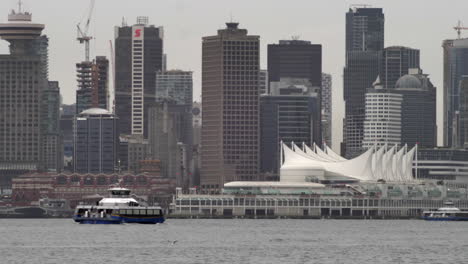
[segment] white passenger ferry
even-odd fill
[[[445,204],[444,202],[444,207],[437,209],[439,210],[428,211],[424,211],[422,217],[424,220],[433,221],[468,221],[468,211],[463,211],[458,208],[454,206],[453,202],[446,202]]]
[[[130,190],[125,188],[113,188],[109,190],[110,194],[110,198],[104,198],[97,203],[97,205],[81,205],[77,206],[73,217],[74,221],[83,224],[110,224],[133,223],[150,224],[163,223],[165,220],[161,207],[157,206],[143,206],[133,198],[130,197]]]

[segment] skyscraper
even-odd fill
[[[202,131],[202,149],[201,188],[207,190],[220,190],[225,182],[240,180],[257,180],[259,168],[259,44],[259,36],[249,35],[246,29],[238,29],[238,23],[226,23],[227,28],[218,30],[218,34],[214,36],[203,37],[202,50],[202,98],[203,108]]]
[[[161,160],[162,174],[167,177],[168,175],[177,176],[177,184],[181,187],[189,187],[190,180],[189,175],[192,159],[193,135],[192,117],[193,87],[192,72],[188,71],[174,70],[162,71],[156,74],[156,109],[150,108],[150,115],[149,132],[150,146],[161,146],[152,148],[153,157]],[[165,148],[161,148],[164,144]]]
[[[162,70],[163,64],[163,28],[148,25],[148,17],[138,17],[137,24],[131,26],[123,25],[115,29],[115,104],[116,114],[119,118],[119,127],[122,134],[130,134],[147,136],[147,114],[146,107],[155,101],[155,92],[154,88],[155,84],[156,72]]]
[[[156,100],[162,99],[173,98],[178,105],[187,105],[191,108],[193,100],[193,80],[191,71],[173,70],[167,71],[160,71],[156,73]]]
[[[322,48],[320,44],[313,44],[309,41],[299,40],[280,40],[278,44],[268,44],[268,70],[269,82],[279,82],[281,78],[299,78],[308,79],[313,87],[321,87],[322,59]]]
[[[78,173],[113,173],[117,164],[118,150],[118,135],[117,118],[107,110],[98,108],[92,108],[84,111],[77,115],[75,119],[74,130],[74,156],[73,160],[74,166],[74,171]]]
[[[177,180],[178,186],[187,188],[189,183],[188,174],[188,167],[190,163],[190,159],[185,154],[182,161],[178,155],[180,146],[191,146],[192,142],[192,134],[186,131],[192,131],[192,122],[191,109],[187,110],[186,105],[178,105],[174,99],[167,98],[158,100],[155,104],[149,107],[149,141],[150,151],[153,159],[161,160],[161,176],[168,178],[173,178]],[[182,171],[179,165],[181,163],[186,165]]]
[[[0,173],[0,184],[9,186],[10,178],[23,171],[44,169],[43,148],[44,139],[43,112],[43,92],[48,89],[47,71],[47,37],[40,35],[45,25],[33,23],[31,13],[18,11],[12,11],[8,18],[8,22],[0,25],[0,38],[9,42],[10,54],[6,55],[0,55]]]
[[[76,95],[76,113],[78,114],[87,109],[92,108],[97,108],[108,109],[109,105],[109,93],[108,89],[109,83],[109,60],[104,56],[97,56],[93,62],[82,62],[76,64],[77,70],[78,88]]]
[[[379,51],[383,49],[384,45],[384,16],[382,8],[350,8],[346,15],[346,52],[357,51]]]
[[[42,109],[43,121],[42,126],[43,124],[44,142],[43,153],[45,167],[44,169],[48,171],[61,172],[63,168],[63,162],[64,158],[63,151],[63,136],[61,132],[59,123],[60,121],[60,108],[61,100],[59,83],[56,81],[48,81],[48,88],[44,91],[42,101],[44,106]]]
[[[460,81],[463,75],[468,75],[468,38],[463,39],[445,40],[442,45],[444,53],[444,123],[444,146],[454,147],[458,144],[453,139],[453,137],[461,138],[455,133],[459,133],[457,129],[453,129],[457,124],[456,112],[460,110],[460,91],[459,89]]]
[[[307,79],[312,87],[317,87],[316,91],[318,94],[318,104],[321,105],[322,66],[322,46],[319,44],[313,44],[309,41],[299,40],[280,40],[278,44],[268,44],[268,69],[270,88],[271,90],[271,83],[278,82],[283,78],[298,78]],[[314,142],[320,146],[322,143],[322,137],[321,132],[319,134],[314,136]],[[321,127],[321,123],[319,123],[318,131],[322,130]]]
[[[392,46],[384,49],[383,52],[381,64],[381,70],[379,75],[382,83],[383,87],[387,89],[394,88],[397,80],[401,77],[409,73],[409,68],[420,68],[420,52],[418,49],[414,49],[406,47],[398,46]]]
[[[268,71],[266,70],[260,70],[259,75],[259,86],[260,94],[267,94],[268,92],[269,83],[268,76]]]
[[[351,8],[346,15],[346,59],[344,71],[344,88],[345,114],[342,151],[343,149],[347,158],[354,157],[360,154],[362,150],[362,142],[364,135],[365,101],[365,95],[367,88],[371,87],[379,72],[381,57],[384,44],[384,16],[382,8]]]
[[[270,94],[260,96],[260,118],[261,134],[260,138],[261,146],[261,173],[270,173],[274,176],[277,176],[279,169],[279,147],[281,141],[289,145],[293,142],[300,145],[304,143],[310,146],[314,143],[314,139],[319,138],[320,133],[320,110],[318,92],[319,87],[312,87],[308,79],[292,78],[281,78],[281,82],[272,82],[270,88]]]
[[[363,145],[363,149],[368,149],[375,145],[379,146],[383,146],[387,144],[390,146],[401,143],[402,117],[401,109],[402,99],[402,95],[383,88],[380,83],[375,83],[373,88],[369,88],[365,96],[365,112]]]
[[[401,145],[407,144],[411,148],[417,143],[419,147],[430,148],[437,147],[436,101],[436,89],[431,82],[427,74],[423,74],[420,69],[410,69],[408,75],[405,75],[398,79],[395,88],[391,91],[403,95],[403,100],[401,106]]]
[[[331,134],[332,128],[332,78],[331,74],[323,73],[322,74],[321,98],[322,124],[322,139],[327,145],[331,147],[332,145],[331,138],[332,140],[332,132]]]
[[[459,137],[460,137],[458,146],[463,148],[468,149],[468,75],[463,75],[460,81],[460,99],[459,122],[459,127],[458,125],[459,133],[458,131]]]

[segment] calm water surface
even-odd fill
[[[243,263],[468,263],[468,222],[428,222],[417,220],[243,220],[169,220],[165,224],[155,225],[78,225],[67,219],[53,220],[18,220],[2,219],[0,223],[0,263]]]

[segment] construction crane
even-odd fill
[[[458,38],[459,39],[461,39],[461,30],[468,30],[468,27],[463,27],[461,21],[458,21],[458,22],[457,26],[453,27],[457,32]]]
[[[81,44],[85,43],[85,61],[88,62],[90,61],[90,48],[89,43],[90,41],[93,37],[89,35],[88,34],[89,27],[94,8],[95,2],[95,0],[91,0],[89,8],[88,15],[84,28],[81,28],[81,22],[77,24],[77,39]]]

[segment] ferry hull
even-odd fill
[[[468,217],[422,217],[424,220],[429,221],[468,221]]]
[[[82,218],[74,218],[75,222],[77,222],[81,224],[122,224],[122,222],[111,219],[93,218],[88,218],[86,219]]]
[[[165,217],[143,218],[131,218],[127,217],[113,216],[105,218],[85,217],[76,216],[72,218],[75,220],[74,221],[79,223],[82,224],[119,224],[128,223],[149,224],[153,224],[162,223],[165,221]]]

